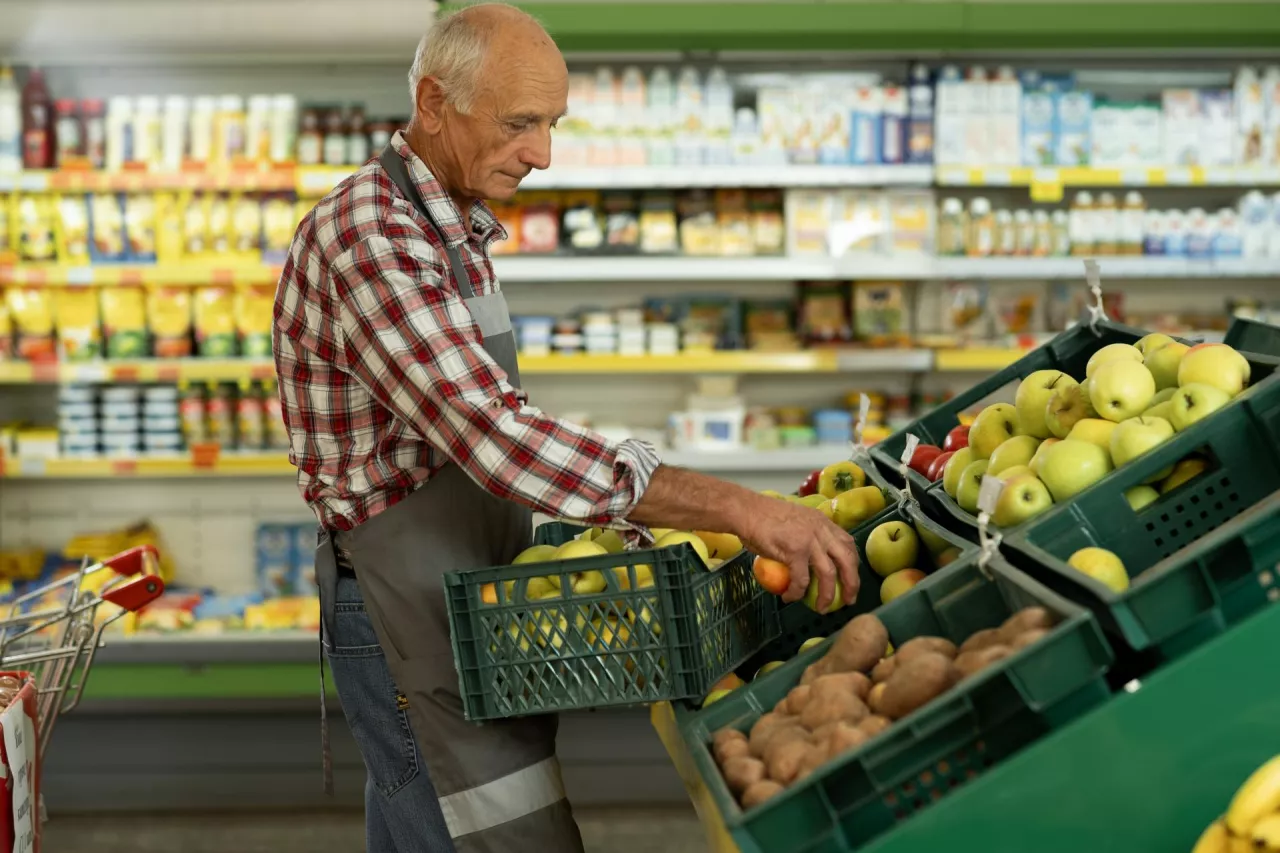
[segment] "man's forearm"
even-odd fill
[[[701,473],[663,464],[656,469],[640,500],[627,518],[631,521],[648,526],[681,528],[687,530],[706,530],[743,536],[749,524],[750,507],[753,502],[766,499],[743,487]]]

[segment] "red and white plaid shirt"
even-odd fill
[[[273,341],[284,417],[302,495],[326,527],[346,531],[401,500],[451,461],[489,492],[552,516],[604,525],[625,518],[639,501],[659,460],[652,446],[638,441],[611,442],[586,429],[551,417],[532,407],[482,347],[481,333],[445,270],[443,241],[458,246],[476,295],[491,294],[500,289],[487,252],[492,242],[506,236],[492,212],[480,201],[471,208],[472,233],[466,234],[458,208],[399,133],[392,138],[440,231],[425,221],[374,159],[323,199],[299,225],[276,294]]]

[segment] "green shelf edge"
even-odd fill
[[[516,2],[543,21],[562,49],[569,52],[705,50],[796,50],[955,51],[1014,49],[1112,49],[1255,48],[1275,50],[1280,43],[1280,4],[1261,2],[1141,2],[1087,3],[1052,0],[1048,2],[1000,2],[996,0],[939,0],[935,2],[862,2],[858,0],[800,0],[784,3],[734,2],[668,2],[571,3],[561,2]],[[462,5],[455,0],[442,4],[445,11]]]
[[[191,665],[169,664],[99,664],[94,666],[84,693],[84,701],[228,699],[250,700],[312,698],[317,695],[318,671],[316,663],[261,663],[218,663]],[[326,666],[326,692],[336,696],[329,671]]]

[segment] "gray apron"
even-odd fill
[[[531,542],[531,511],[525,507],[488,494],[455,465],[450,463],[412,494],[353,529],[322,536],[316,555],[317,579],[321,588],[322,624],[332,626],[339,560],[352,567],[396,687],[408,698],[410,722],[458,853],[581,852],[582,842],[565,795],[555,748],[558,718],[547,715],[474,724],[464,720],[451,647],[443,581],[444,572],[508,564]],[[481,331],[485,349],[517,388],[520,384],[514,335],[503,294],[476,295],[457,247],[448,247],[446,262],[455,286]],[[400,155],[388,145],[380,162],[402,193],[431,224],[435,225]]]

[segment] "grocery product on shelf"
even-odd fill
[[[22,167],[22,120],[21,95],[9,65],[0,65],[0,174],[18,172]],[[0,247],[1,255],[4,247]]]

